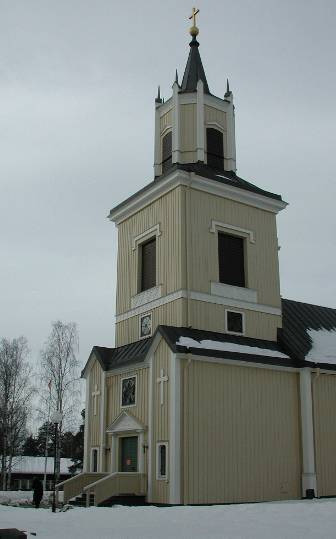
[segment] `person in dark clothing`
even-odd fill
[[[39,508],[43,495],[43,487],[42,483],[39,479],[35,477],[33,481],[32,487],[33,489],[33,502],[36,508]]]

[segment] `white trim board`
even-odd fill
[[[238,235],[245,235],[249,236],[250,243],[255,244],[255,239],[254,232],[251,230],[242,228],[235,225],[230,224],[221,222],[220,221],[212,220],[211,222],[210,231],[211,233],[215,233],[220,229],[229,230],[234,233],[234,231]]]
[[[174,504],[181,504],[181,428],[181,363],[177,355],[172,352],[170,358],[170,430],[169,435],[170,439],[169,460],[169,503]]]
[[[252,311],[281,316],[281,308],[240,300],[194,291],[190,291],[189,296],[187,290],[182,289],[162,297],[147,304],[118,315],[116,315],[116,324],[130,318],[147,312],[173,301],[184,298],[187,298],[208,303],[243,309]]]
[[[152,236],[158,237],[161,236],[160,226],[160,222],[154,226],[138,235],[133,238],[133,243],[132,250],[135,250],[138,245],[142,243],[148,239]]]

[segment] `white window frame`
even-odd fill
[[[240,336],[244,336],[246,331],[245,317],[245,313],[242,311],[229,308],[231,309],[225,309],[225,332],[228,334],[236,335]],[[231,313],[229,312],[237,313],[242,315],[242,332],[237,332],[229,331],[228,328],[228,313]]]
[[[156,479],[159,480],[167,480],[168,478],[168,474],[169,456],[168,449],[169,443],[166,441],[161,441],[156,443]],[[163,476],[161,476],[160,471],[161,466],[160,465],[160,447],[165,445],[166,449],[166,474]]]
[[[139,315],[139,339],[145,339],[152,336],[153,332],[153,315],[152,311],[150,311]],[[147,335],[141,336],[141,320],[146,316],[150,316],[151,318],[151,331],[149,335]]]
[[[137,278],[136,287],[137,295],[144,294],[149,290],[158,287],[158,237],[161,237],[160,222],[149,229],[138,235],[133,238],[133,243],[132,250],[136,252],[136,280]],[[155,286],[145,291],[141,291],[141,274],[142,262],[141,257],[142,249],[142,245],[147,242],[155,238],[156,244],[156,282]]]
[[[137,374],[129,374],[131,375],[126,375],[121,378],[120,381],[120,405],[121,409],[126,409],[134,407],[137,405],[137,389],[138,385]],[[134,404],[124,405],[122,403],[122,388],[123,380],[127,379],[131,379],[129,378],[135,378],[135,400]]]
[[[99,452],[100,448],[96,446],[92,447],[91,446],[90,461],[90,468],[91,472],[96,473],[96,472],[93,471],[93,451],[97,451],[97,472],[99,471]]]

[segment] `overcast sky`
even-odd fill
[[[0,335],[10,338],[23,334],[28,338],[34,360],[56,319],[78,322],[80,341],[80,359],[84,364],[93,345],[113,346],[116,273],[116,228],[106,219],[109,209],[153,179],[154,96],[160,83],[164,97],[169,98],[176,67],[182,77],[188,53],[190,1],[178,0],[165,2],[129,0],[0,0],[0,235],[1,239],[0,318]],[[332,0],[234,0],[199,0],[200,51],[211,92],[222,97],[229,77],[236,108],[237,166],[239,175],[263,188],[281,194],[291,205],[278,217],[282,297],[336,307],[335,200],[336,196],[335,159],[336,92],[335,53],[336,2]]]

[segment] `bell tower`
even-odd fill
[[[206,77],[199,51],[199,44],[197,37],[199,31],[195,24],[195,18],[199,11],[193,8],[193,24],[190,30],[191,38],[189,55],[181,84],[179,84],[177,70],[172,88],[172,96],[166,101],[160,96],[160,86],[155,101],[155,131],[154,170],[156,179],[164,174],[174,164],[202,163],[219,170],[236,172],[235,126],[233,96],[227,79],[226,91],[222,99],[211,94]]]
[[[280,195],[268,192],[236,175],[235,123],[233,97],[228,82],[222,99],[211,94],[199,52],[198,31],[195,20],[198,10],[193,9],[189,55],[181,85],[176,74],[171,97],[166,101],[161,97],[159,88],[155,103],[155,132],[154,179],[139,191],[111,210],[109,217],[118,227],[118,261],[116,319],[116,347],[153,336],[158,325],[185,327],[276,341],[278,330],[282,324],[276,221],[276,214],[287,206]]]

